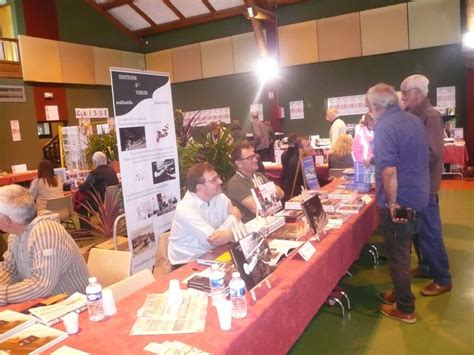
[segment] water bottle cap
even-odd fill
[[[233,278],[239,278],[240,277],[240,273],[238,272],[233,272],[232,275]]]
[[[88,281],[90,282],[88,283],[96,283],[97,281],[96,277],[89,277]]]

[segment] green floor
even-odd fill
[[[378,291],[388,289],[391,285],[388,269],[385,262],[374,268],[368,256],[364,256],[350,268],[354,277],[347,277],[340,283],[350,296],[354,308],[343,320],[339,308],[323,306],[291,350],[291,354],[441,354],[474,354],[474,182],[464,182],[465,190],[441,188],[440,197],[444,236],[450,260],[450,265],[453,278],[453,290],[449,293],[436,297],[424,297],[419,294],[420,289],[431,281],[424,279],[413,279],[412,288],[416,296],[416,308],[418,323],[411,325],[401,323],[382,316],[378,309],[380,303],[376,297]],[[375,233],[371,240],[378,242],[382,240],[379,233]],[[417,261],[412,257],[412,265]]]

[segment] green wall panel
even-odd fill
[[[301,134],[313,134],[328,135],[329,123],[324,119],[326,104],[325,100],[329,97],[363,94],[373,85],[379,82],[385,82],[394,86],[398,91],[400,82],[408,75],[419,73],[427,75],[431,82],[429,95],[432,103],[436,105],[436,86],[456,86],[457,110],[460,125],[464,125],[464,119],[466,111],[466,74],[460,45],[438,47],[344,60],[288,67],[283,69],[279,86],[280,105],[285,107],[286,115],[289,116],[289,101],[304,100],[305,110],[305,120],[295,120],[283,119],[282,126],[285,133],[294,132]],[[174,107],[187,111],[230,106],[232,119],[239,119],[248,125],[249,106],[257,95],[258,85],[253,73],[241,74],[176,84],[172,85]],[[349,123],[357,123],[360,116],[343,117]]]

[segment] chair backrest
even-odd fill
[[[71,194],[66,196],[52,199],[48,199],[46,202],[46,209],[58,214],[60,221],[66,220],[72,216],[73,212],[73,207]]]
[[[120,189],[120,185],[110,185],[112,186],[107,186],[105,193],[104,200],[114,198],[118,195]]]
[[[87,264],[90,276],[95,276],[101,285],[105,287],[124,279],[131,275],[131,265],[132,253],[128,251],[119,251],[95,248],[91,248]]]
[[[329,177],[342,177],[343,175],[343,171],[346,169],[330,168],[329,171]]]
[[[160,235],[159,238],[157,251],[153,273],[154,276],[157,277],[162,276],[172,271],[172,267],[169,261],[168,256],[168,248],[170,232],[165,232]]]
[[[124,279],[108,286],[107,288],[112,290],[114,296],[114,300],[117,302],[126,297],[140,290],[155,281],[155,279],[152,273],[149,269],[144,269],[139,272]]]

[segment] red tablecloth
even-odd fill
[[[12,173],[2,176],[0,176],[0,186],[6,185],[33,180],[37,175],[37,170],[32,170],[34,171],[28,171],[20,173]]]
[[[443,162],[446,164],[453,164],[458,165],[463,167],[467,167],[467,162],[469,161],[468,152],[465,144],[461,145],[449,144],[451,145],[444,145],[443,158]]]
[[[80,316],[80,332],[68,338],[49,350],[53,351],[61,346],[66,345],[95,354],[109,353],[120,354],[143,353],[143,348],[150,342],[162,342],[168,340],[177,340],[215,354],[285,354],[300,336],[338,282],[358,256],[363,246],[378,224],[376,205],[372,202],[358,215],[352,217],[341,229],[332,231],[320,242],[313,243],[317,251],[307,263],[297,255],[285,260],[269,278],[272,288],[260,287],[256,292],[258,300],[254,302],[248,297],[248,316],[244,319],[232,321],[232,330],[225,332],[220,330],[215,309],[209,305],[205,332],[193,334],[141,336],[130,336],[129,333],[136,319],[136,312],[143,304],[148,293],[164,292],[167,288],[169,280],[175,278],[182,280],[191,273],[196,264],[191,263],[169,274],[142,290],[117,303],[118,313],[109,319],[98,323],[90,322],[85,311]],[[62,323],[57,328],[63,329]]]

